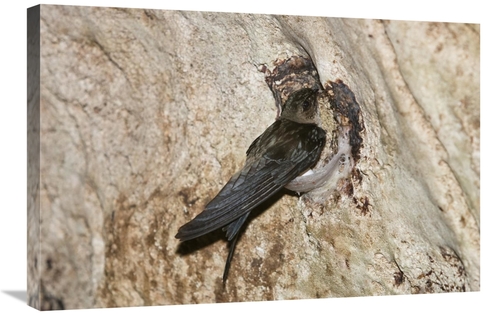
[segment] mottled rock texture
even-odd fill
[[[305,17],[41,5],[40,40],[40,174],[39,195],[31,191],[28,199],[31,228],[39,221],[39,246],[28,244],[30,296],[36,300],[53,298],[52,307],[73,308],[358,296],[480,290],[479,234],[480,210],[479,183],[479,25]],[[243,164],[249,144],[275,120],[275,101],[260,66],[273,70],[275,62],[296,55],[311,56],[323,85],[340,80],[348,86],[360,104],[363,142],[354,169],[322,202],[285,192],[256,210],[238,243],[226,287],[221,282],[228,247],[221,232],[181,244],[173,237],[180,226],[193,218]]]

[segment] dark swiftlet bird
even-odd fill
[[[203,211],[192,220],[181,227],[175,237],[183,241],[190,240],[206,234],[220,228],[226,232],[226,236],[231,243],[223,276],[223,283],[227,279],[230,262],[233,254],[239,230],[253,209],[277,192],[298,176],[314,166],[318,160],[325,143],[326,132],[318,126],[319,116],[316,99],[316,90],[304,88],[291,94],[284,105],[281,116],[258,137],[252,143],[246,152],[247,158],[244,167],[231,178],[214,199],[209,202]]]

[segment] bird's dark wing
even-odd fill
[[[247,160],[242,170],[233,176],[214,199],[207,204],[203,212],[179,229],[176,237],[182,241],[195,238],[227,225],[227,236],[231,239],[236,234],[251,210],[267,199],[296,177],[313,166],[317,162],[325,141],[325,132],[314,124],[301,124],[284,119],[277,121],[272,125],[258,138],[252,144],[247,152]],[[243,216],[241,220],[235,221]]]

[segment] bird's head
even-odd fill
[[[296,122],[303,123],[318,123],[319,115],[318,111],[318,107],[316,99],[316,95],[317,89],[305,88],[291,93],[283,107],[283,111],[280,118],[285,118]]]

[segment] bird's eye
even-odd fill
[[[303,111],[307,111],[311,106],[311,102],[308,100],[306,100],[302,105]]]

